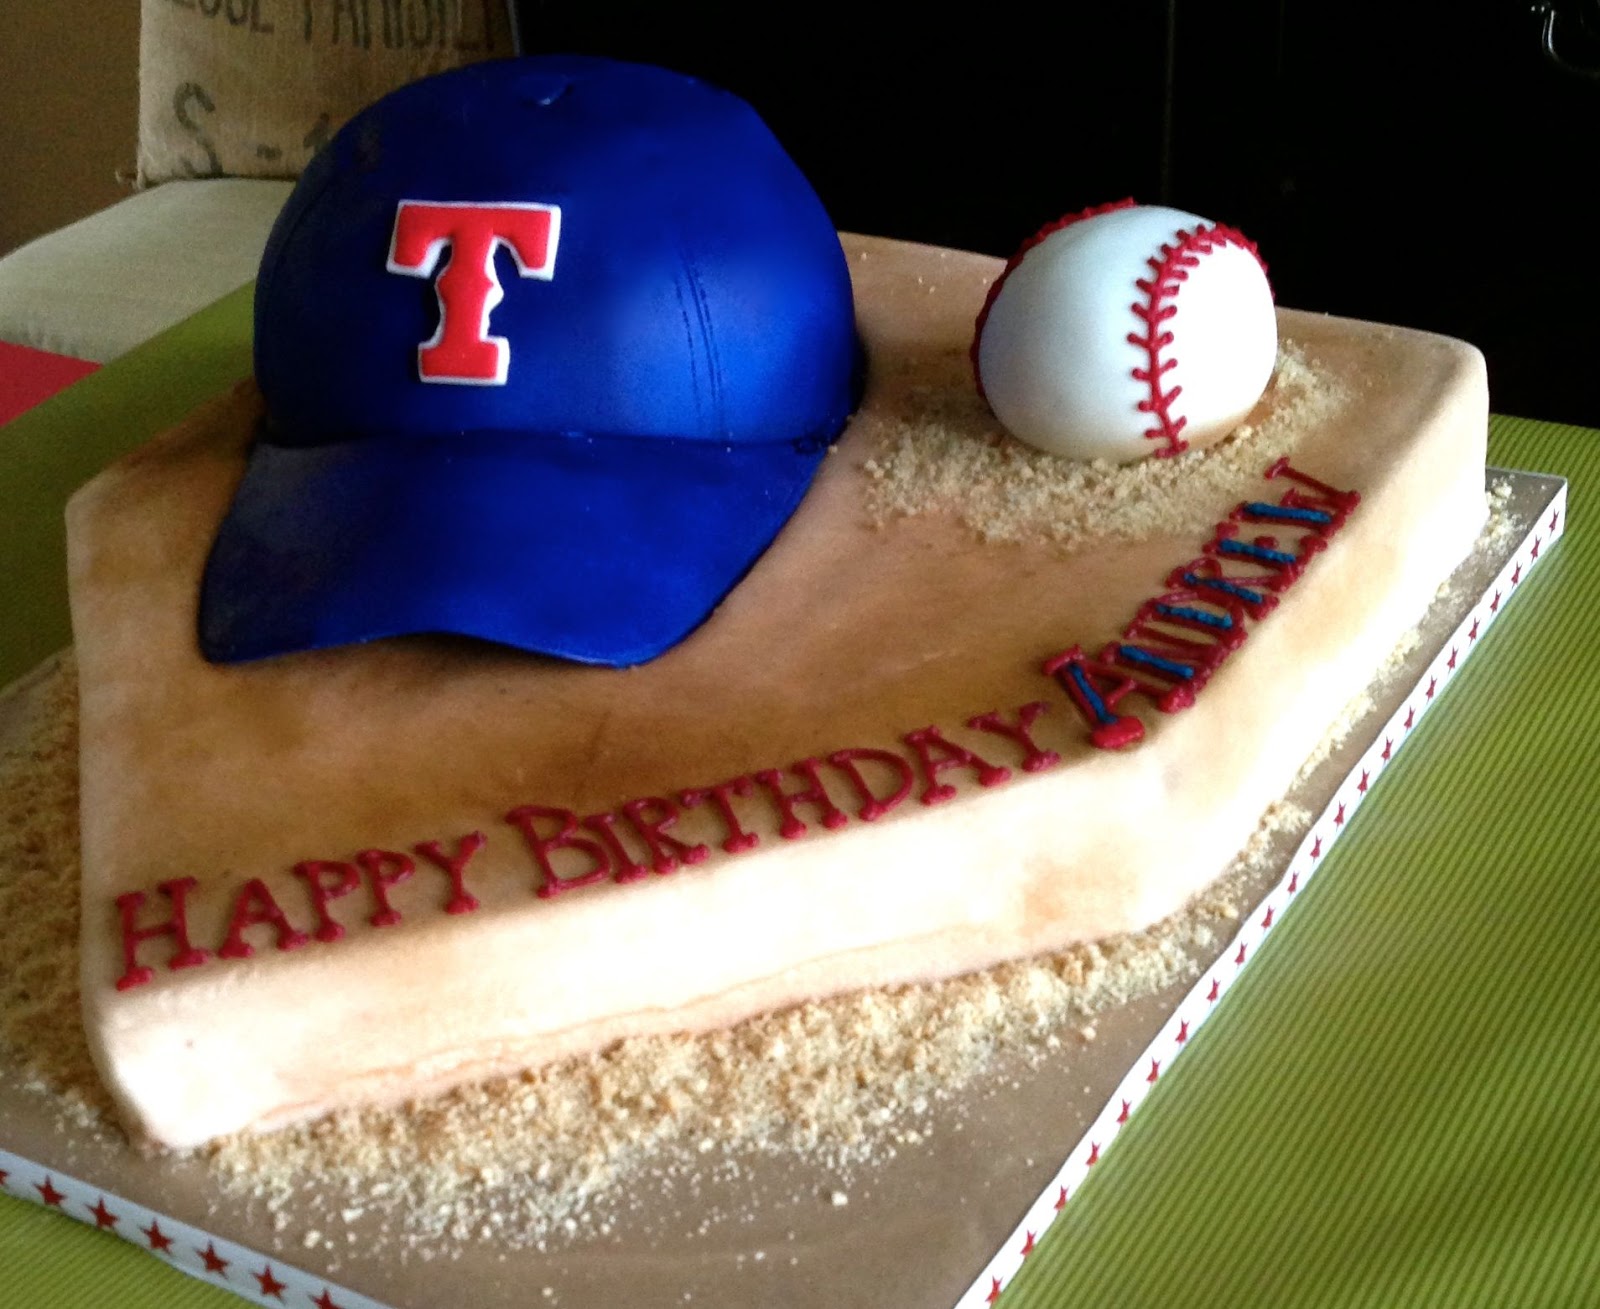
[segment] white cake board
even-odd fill
[[[295,1222],[281,1230],[262,1209],[224,1192],[203,1163],[142,1157],[71,1125],[59,1108],[0,1064],[0,1190],[121,1236],[170,1264],[260,1305],[335,1305],[350,1309],[420,1309],[453,1302],[494,1309],[540,1305],[733,1306],[796,1302],[889,1309],[987,1305],[1005,1287],[1133,1115],[1290,909],[1392,758],[1565,527],[1566,482],[1553,476],[1490,469],[1489,483],[1510,485],[1506,511],[1515,525],[1498,549],[1480,548],[1460,567],[1422,626],[1423,641],[1372,693],[1373,705],[1335,752],[1287,798],[1316,816],[1307,833],[1249,881],[1233,938],[1214,960],[1198,960],[1199,978],[1097,1016],[1092,1044],[1069,1040],[1040,1062],[999,1061],[989,1080],[957,1095],[919,1153],[902,1151],[850,1185],[846,1204],[836,1203],[837,1180],[811,1163],[752,1159],[734,1182],[710,1176],[689,1196],[635,1185],[635,1206],[671,1217],[642,1235],[622,1230],[548,1251],[465,1246],[457,1258],[410,1262],[365,1252],[359,1222],[353,1247],[310,1249]],[[16,702],[33,676],[0,693],[0,746],[17,728]]]

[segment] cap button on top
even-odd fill
[[[534,71],[519,79],[515,89],[516,96],[526,104],[545,106],[552,104],[567,92],[572,84],[572,78],[564,74]]]

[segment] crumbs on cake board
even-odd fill
[[[822,1170],[846,1196],[874,1167],[958,1124],[950,1121],[961,1101],[1005,1057],[1033,1064],[1062,1048],[1062,1032],[1080,1032],[1105,1010],[1198,976],[1197,955],[1210,945],[1236,900],[1220,885],[1188,911],[1143,933],[1076,947],[945,981],[864,992],[812,1002],[703,1035],[633,1039],[601,1052],[516,1076],[474,1084],[398,1110],[355,1110],[282,1133],[230,1137],[210,1152],[225,1181],[284,1212],[304,1210],[306,1178],[347,1207],[379,1191],[414,1248],[484,1239],[543,1249],[656,1221],[657,1202],[639,1203],[638,1188],[692,1197],[706,1179],[738,1180],[754,1158],[798,1159]],[[717,1217],[703,1212],[694,1221],[703,1229]]]
[[[1132,465],[1068,460],[1030,447],[1005,433],[972,386],[928,385],[912,388],[909,417],[890,425],[864,466],[868,517],[880,528],[896,518],[940,513],[953,515],[984,540],[998,542],[1044,541],[1065,552],[1092,542],[1144,540],[1159,534],[1206,531],[1215,521],[1217,503],[1248,497],[1259,480],[1261,467],[1293,451],[1301,434],[1330,421],[1355,398],[1352,384],[1318,363],[1299,343],[1282,339],[1273,379],[1251,418],[1218,444],[1165,459],[1144,459]]]
[[[96,1075],[82,1026],[77,964],[79,923],[79,855],[76,666],[70,650],[50,661],[0,702],[6,721],[0,722],[0,742],[13,742],[0,758],[0,935],[0,1050],[24,1052],[25,1082],[58,1095],[60,1112],[75,1125],[91,1126],[109,1111],[110,1103]]]
[[[1499,476],[1491,478],[1486,493],[1488,520],[1474,548],[1481,554],[1501,554],[1517,535],[1525,528],[1512,509],[1514,489],[1509,477]]]

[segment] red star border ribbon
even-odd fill
[[[110,1233],[193,1276],[228,1288],[245,1301],[268,1306],[292,1306],[296,1309],[386,1309],[385,1305],[262,1253],[253,1251],[55,1170],[48,1170],[0,1147],[0,1191],[59,1212],[94,1229]],[[4,1279],[0,1275],[0,1302],[7,1303]]]

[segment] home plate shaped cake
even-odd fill
[[[824,994],[936,978],[1146,925],[1178,909],[1221,872],[1470,549],[1485,519],[1486,375],[1475,349],[1440,337],[1280,309],[1276,376],[1242,423],[1210,448],[1183,450],[1179,423],[1166,423],[1167,458],[1076,465],[1012,441],[979,397],[968,352],[1002,261],[873,238],[842,239],[867,382],[853,416],[827,453],[807,445],[815,480],[777,514],[774,539],[689,633],[646,659],[559,658],[443,626],[228,660],[203,647],[218,531],[256,475],[271,369],[99,476],[69,506],[70,583],[81,692],[83,1009],[92,1051],[133,1139],[170,1150],[539,1065],[641,1034],[709,1029]],[[488,510],[449,494],[451,471],[435,497],[417,491],[391,508],[389,552],[453,522],[468,532]],[[368,549],[377,530],[348,503],[291,480],[285,514],[316,499],[328,548]],[[505,305],[559,291],[564,268],[582,257],[581,205],[565,195],[549,285],[506,286]],[[562,621],[596,629],[631,597],[608,589]],[[432,305],[432,288],[394,265],[429,257],[406,246],[396,237],[387,274]],[[505,369],[468,349],[440,367]],[[596,529],[598,551],[634,529],[609,520]],[[566,113],[575,96],[546,89],[537,103]],[[558,585],[531,568],[527,588]]]
[[[1425,608],[1482,526],[1486,393],[1481,359],[1470,347],[1432,336],[1281,310],[1280,333],[1350,394],[1335,414],[1291,431],[1287,468],[1267,458],[1244,486],[1190,479],[1189,511],[1214,526],[1127,533],[1065,551],[1048,540],[988,543],[948,512],[874,519],[870,502],[883,452],[948,396],[966,393],[971,324],[999,260],[941,253],[932,283],[925,248],[847,238],[871,380],[861,408],[784,533],[705,625],[661,659],[628,670],[580,666],[449,638],[413,637],[226,667],[205,662],[195,644],[198,580],[261,413],[252,388],[228,396],[88,485],[70,508],[72,602],[82,685],[83,991],[89,1038],[134,1137],[180,1149],[238,1129],[271,1127],[362,1102],[384,1102],[588,1050],[632,1034],[707,1028],[815,995],[939,976],[1145,924],[1176,909],[1227,865],[1326,731]],[[1174,640],[1206,642],[1193,625],[1137,625],[1169,593],[1174,606],[1233,618],[1248,632],[1178,707],[1184,680],[1101,660],[1107,645],[1135,646],[1176,663]],[[1303,561],[1293,573],[1207,551],[1208,542],[1263,537]],[[1140,739],[1100,749],[1107,721],[1138,724]],[[1286,504],[1328,513],[1308,527],[1267,507]],[[1281,392],[1269,389],[1254,428],[1266,433]],[[998,439],[973,407],[971,441]]]

